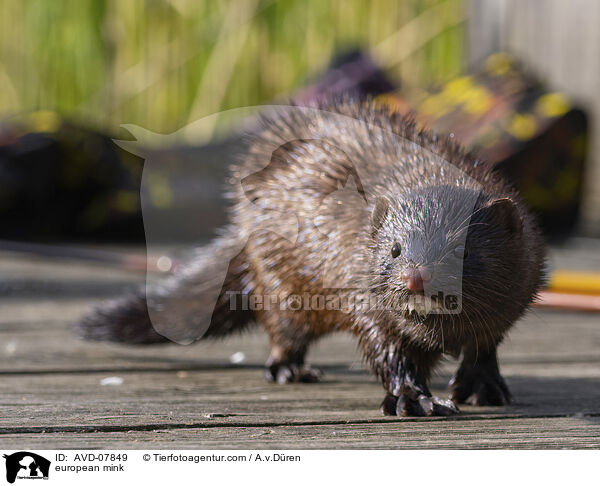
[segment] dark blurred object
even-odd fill
[[[175,146],[164,149],[140,148],[143,157],[131,153],[117,145],[111,137],[62,120],[55,113],[41,112],[30,115],[23,122],[6,125],[0,131],[0,239],[35,241],[120,241],[143,242],[146,234],[142,216],[140,193],[144,160],[152,159],[153,167],[163,167],[177,176],[158,178],[155,173],[147,180],[142,193],[152,213],[153,222],[162,229],[164,238],[155,238],[166,244],[214,237],[213,229],[220,226],[225,216],[225,204],[222,187],[228,165],[238,147],[233,139],[198,147]],[[130,133],[116,138],[132,138]]]
[[[459,142],[475,151],[481,159],[491,162],[515,184],[528,204],[537,213],[546,234],[564,236],[574,227],[578,218],[587,149],[587,118],[581,110],[572,107],[565,95],[555,92],[548,92],[541,82],[531,75],[507,53],[497,53],[487,58],[482,69],[471,75],[462,76],[452,80],[439,89],[410,96],[403,94],[385,95],[379,99],[402,111],[413,111],[421,124],[434,128],[438,133],[452,134]]]
[[[312,105],[342,95],[355,96],[353,97],[375,96],[390,92],[398,88],[398,84],[393,84],[384,73],[365,52],[358,49],[353,49],[338,54],[331,62],[328,70],[313,83],[299,91],[294,97],[294,101],[302,105]]]
[[[113,237],[139,240],[143,239],[143,226],[140,214],[140,201],[139,190],[143,160],[122,150],[108,137],[60,120],[55,113],[38,112],[21,121],[3,129],[0,139],[0,237],[12,239],[104,239]]]

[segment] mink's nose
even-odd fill
[[[402,278],[406,284],[407,289],[413,292],[418,291],[422,291],[424,288],[424,283],[430,281],[432,276],[431,272],[427,269],[423,267],[417,267],[415,268],[409,268],[405,270],[402,274]]]

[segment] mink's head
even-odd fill
[[[513,302],[515,289],[518,285],[523,224],[516,203],[509,198],[494,197],[473,189],[447,185],[416,189],[413,193],[399,197],[382,197],[377,200],[372,214],[373,268],[372,288],[380,298],[378,302],[402,317],[402,321],[410,324],[436,326],[453,323],[455,331],[470,333],[469,329],[459,329],[458,322],[470,327],[489,325],[488,316],[501,313]]]

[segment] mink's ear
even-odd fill
[[[513,235],[521,234],[523,227],[523,222],[519,212],[518,208],[513,200],[509,198],[501,198],[492,201],[487,205],[491,210],[495,220],[509,231]]]
[[[379,197],[377,200],[374,208],[371,215],[371,219],[373,230],[379,229],[383,223],[383,221],[386,216],[388,212],[390,203],[385,197]]]

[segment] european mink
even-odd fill
[[[315,108],[279,107],[263,117],[259,128],[250,133],[245,151],[232,167],[228,185],[232,204],[228,224],[216,240],[201,250],[166,282],[96,308],[78,324],[79,333],[91,339],[139,343],[163,342],[170,333],[186,340],[222,336],[258,323],[268,331],[272,348],[267,364],[267,378],[279,382],[312,382],[320,377],[319,371],[304,364],[309,345],[327,333],[343,330],[355,334],[365,358],[387,393],[380,408],[386,415],[446,415],[457,412],[455,404],[500,405],[510,403],[512,397],[498,369],[497,348],[506,333],[534,299],[543,279],[544,250],[540,231],[515,190],[489,166],[460,148],[451,138],[442,138],[417,128],[412,120],[368,101],[342,100]],[[451,401],[432,396],[428,388],[429,377],[444,353],[463,359],[451,383]],[[217,262],[225,260],[227,273],[218,279]],[[202,289],[220,288],[211,302]],[[289,297],[300,297],[300,305],[290,305]]]

